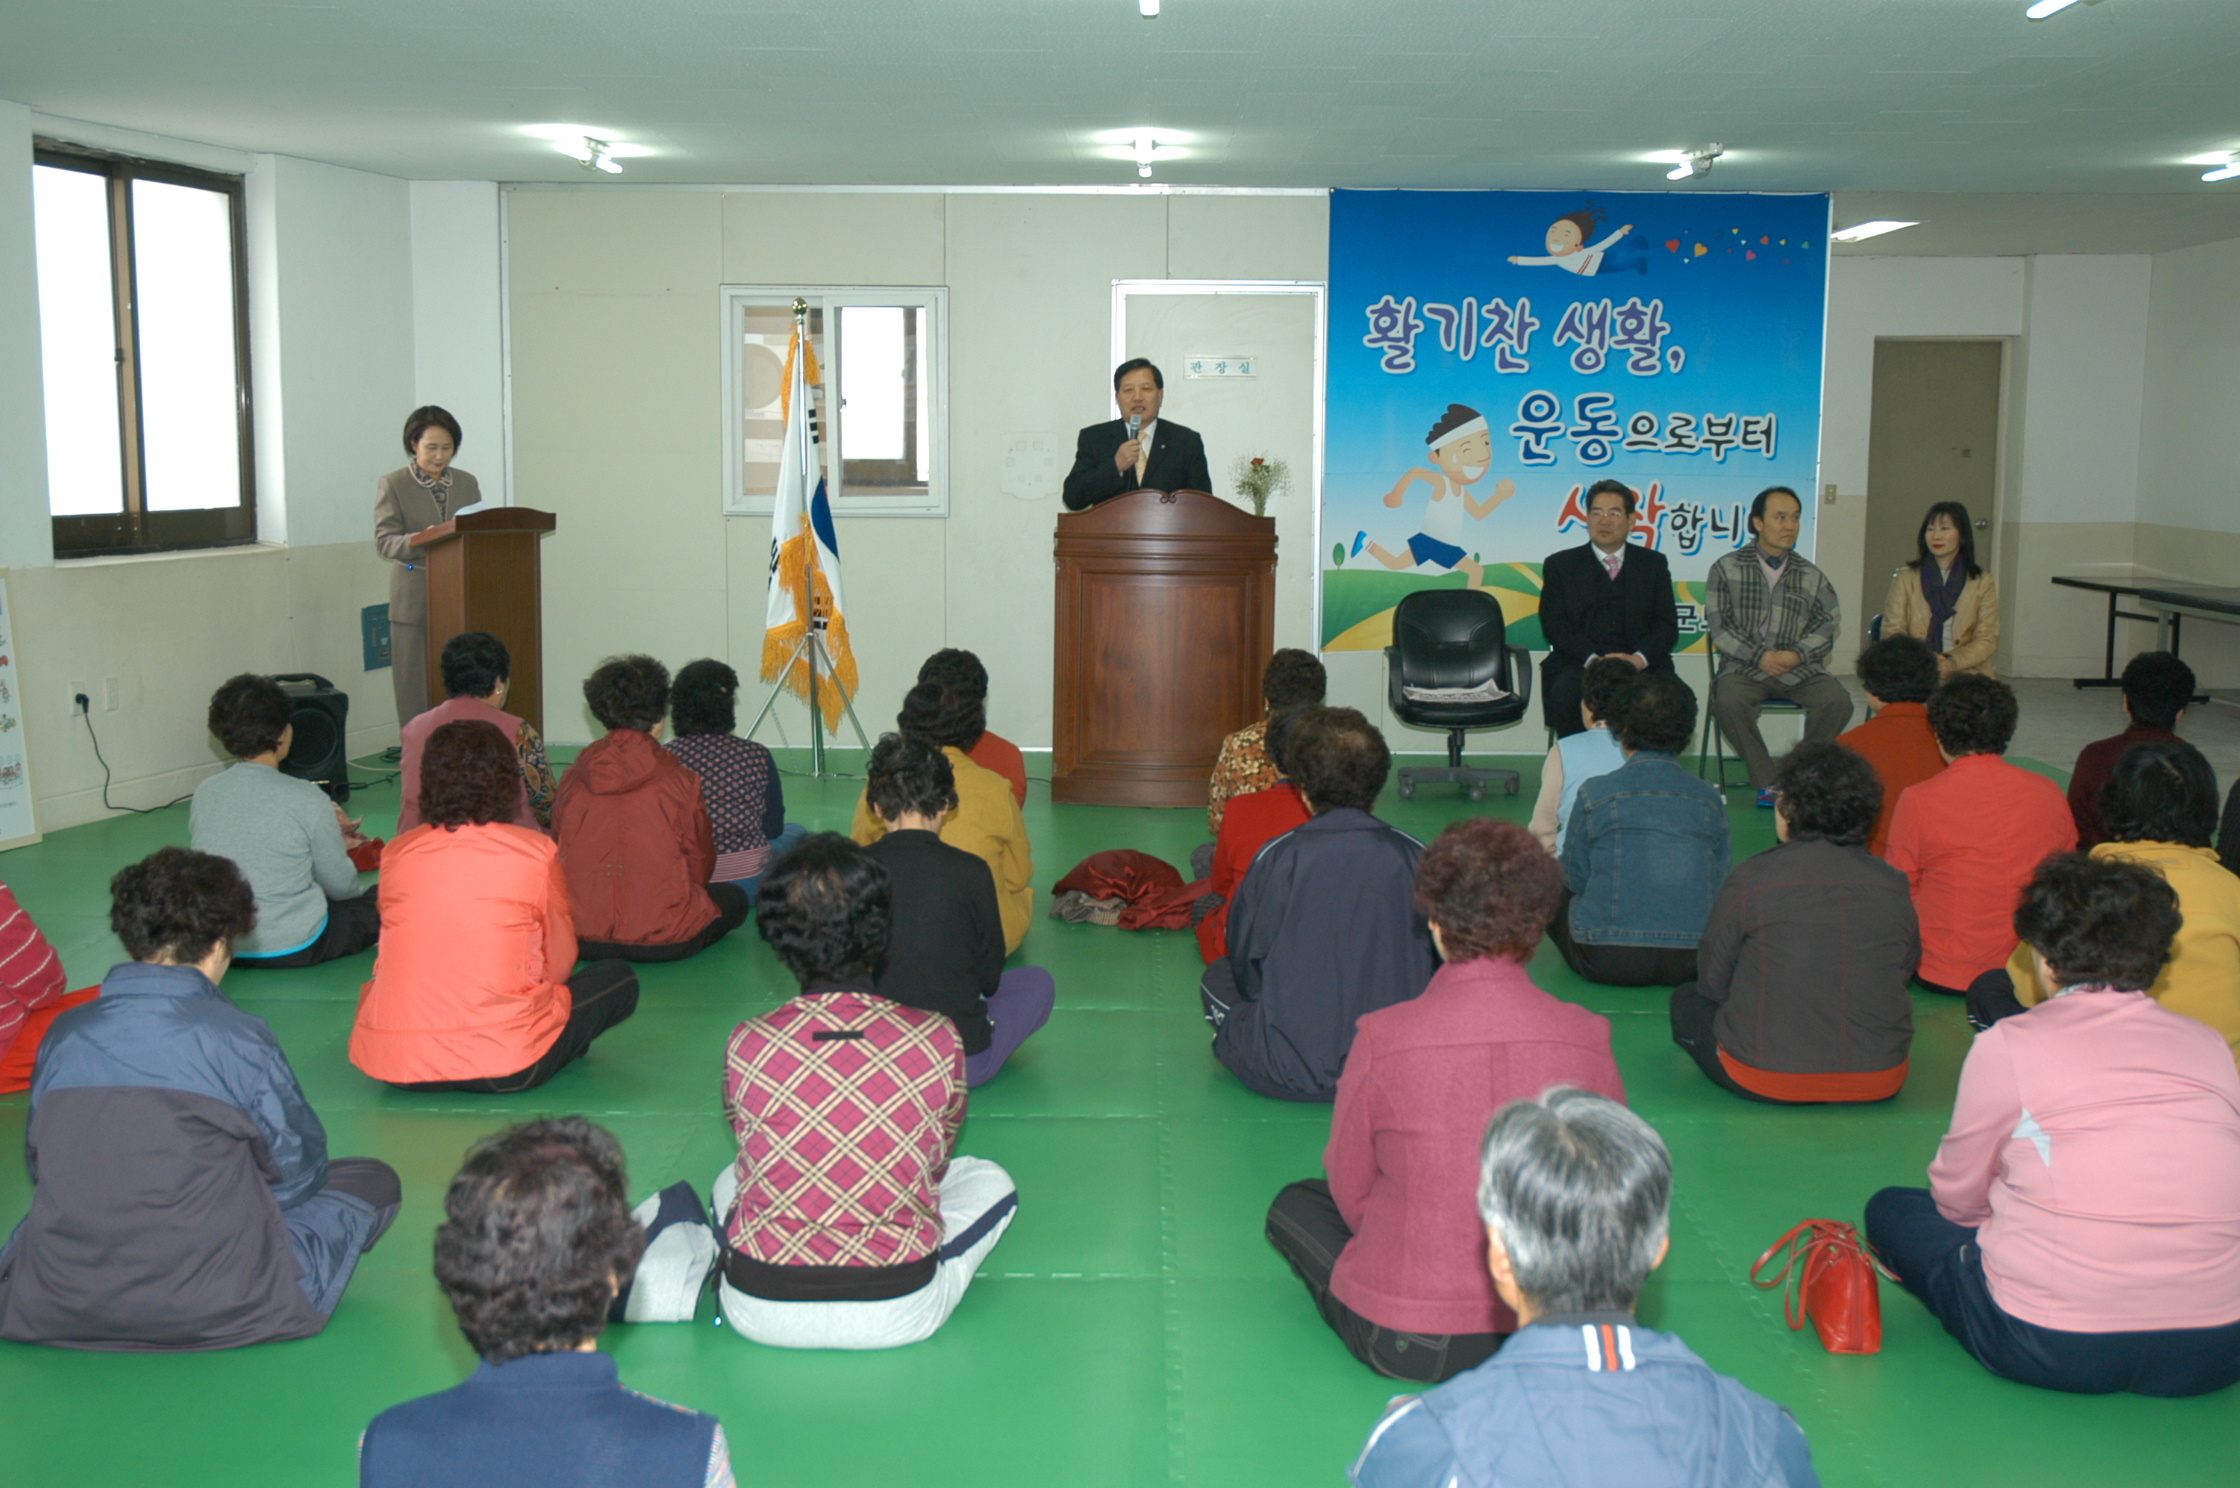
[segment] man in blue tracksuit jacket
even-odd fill
[[[1558,1086],[1537,1099],[1512,1101],[1488,1125],[1478,1200],[1495,1288],[1524,1324],[1492,1358],[1428,1393],[1397,1399],[1374,1429],[1350,1473],[1356,1488],[1529,1488],[1533,1485],[1620,1484],[1635,1488],[1819,1488],[1806,1438],[1788,1411],[1707,1366],[1674,1336],[1639,1327],[1631,1311],[1642,1281],[1667,1250],[1671,1159],[1653,1128],[1618,1103],[1580,1088]]]
[[[1227,918],[1228,955],[1209,964],[1200,987],[1207,1018],[1214,1026],[1213,1052],[1245,1085],[1265,1095],[1300,1101],[1332,1101],[1359,1016],[1420,995],[1439,963],[1427,922],[1414,905],[1414,874],[1424,846],[1370,813],[1389,771],[1390,753],[1380,734],[1356,709],[1310,709],[1295,727],[1287,751],[1291,779],[1315,813],[1312,820],[1264,844],[1237,889]]]

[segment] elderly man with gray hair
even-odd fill
[[[1492,1358],[1429,1393],[1395,1399],[1350,1471],[1356,1488],[1442,1488],[1450,1483],[1696,1485],[1702,1488],[1818,1488],[1809,1446],[1786,1410],[1712,1370],[1675,1337],[1640,1327],[1631,1312],[1642,1283],[1668,1252],[1671,1156],[1654,1128],[1615,1100],[1560,1084],[1534,1100],[1512,1100],[1491,1118],[1482,1146],[1478,1207],[1487,1229],[1489,1269],[1496,1289],[1523,1324]]]

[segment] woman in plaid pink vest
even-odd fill
[[[890,889],[886,869],[844,836],[810,836],[771,869],[761,888],[759,931],[799,980],[801,995],[734,1028],[725,1054],[724,1103],[741,1151],[715,1182],[714,1198],[725,1248],[718,1289],[726,1323],[757,1343],[796,1348],[886,1348],[921,1341],[944,1324],[1017,1210],[1016,1187],[997,1163],[951,1153],[967,1100],[962,1042],[948,1018],[893,1002],[872,991],[890,937]]]

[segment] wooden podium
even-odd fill
[[[427,563],[427,662],[431,693],[441,692],[440,650],[451,637],[472,630],[489,631],[505,643],[512,662],[506,710],[528,721],[542,734],[540,537],[556,529],[556,518],[550,513],[522,507],[495,507],[454,518],[431,528],[421,549]]]
[[[1272,651],[1276,525],[1204,492],[1138,490],[1057,519],[1053,799],[1060,802],[1146,806],[1204,806],[1209,774],[1225,735],[1262,715],[1262,676]]]

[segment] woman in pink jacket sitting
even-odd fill
[[[2075,1392],[2189,1396],[2240,1382],[2240,1078],[2223,1037],[2206,1023],[2165,1009],[2146,994],[2167,961],[2181,920],[2175,893],[2161,877],[2132,863],[2065,853],[2045,859],[2027,885],[2013,924],[2051,998],[1978,1034],[1961,1072],[1952,1123],[1930,1168],[1930,1188],[1885,1188],[1866,1207],[1866,1236],[1900,1280],[1989,1371],[2022,1383]]]

